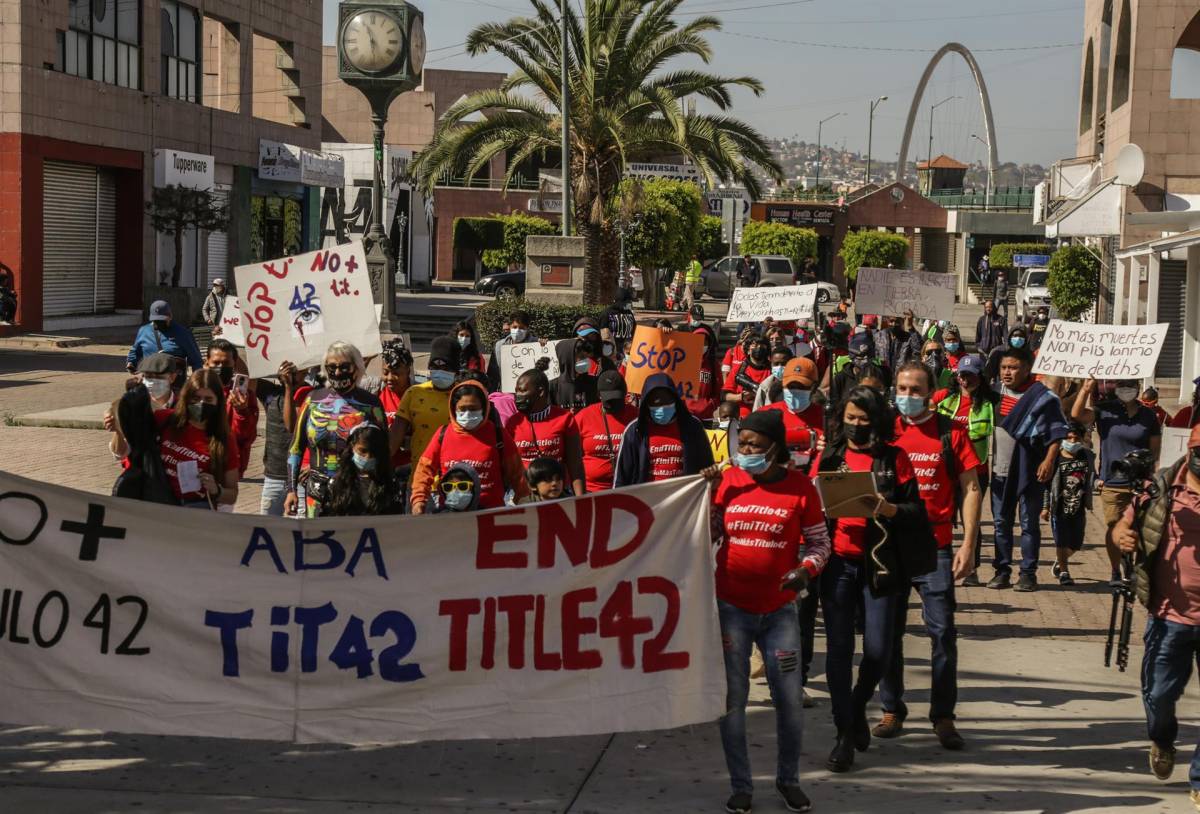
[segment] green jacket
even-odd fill
[[[688,266],[685,277],[685,283],[690,284],[694,284],[700,281],[702,273],[702,264],[697,260],[693,260]]]
[[[981,463],[987,464],[991,440],[995,426],[995,405],[989,401],[973,401],[968,414],[968,436]],[[938,413],[953,418],[957,415],[961,401],[961,392],[956,392],[939,402],[935,409]]]
[[[1174,482],[1188,459],[1184,456],[1172,465],[1158,471],[1153,480],[1158,490],[1158,497],[1136,507],[1134,531],[1140,530],[1138,549],[1135,559],[1135,591],[1138,601],[1145,607],[1149,608],[1151,578],[1158,550],[1169,521],[1173,498]]]

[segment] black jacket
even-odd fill
[[[639,410],[639,416],[625,428],[618,451],[615,469],[614,486],[619,487],[651,482],[651,465],[648,433],[642,430],[653,425],[647,400],[643,397]],[[676,394],[676,421],[683,447],[684,471],[685,475],[694,475],[714,463],[712,451],[704,424],[689,412],[681,398]],[[655,374],[647,378],[643,392],[643,396],[658,387],[671,386],[671,379],[666,374]]]
[[[552,399],[554,404],[575,411],[599,401],[597,382],[599,374],[607,370],[616,370],[615,366],[609,358],[603,356],[599,361],[599,365],[596,375],[575,373],[575,352],[579,339],[571,341],[559,341],[556,352],[560,368],[560,375],[552,384]]]

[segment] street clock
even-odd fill
[[[339,61],[339,78],[361,90],[369,96],[384,94],[391,98],[420,84],[426,49],[422,12],[403,0],[348,0],[340,4],[337,42]]]

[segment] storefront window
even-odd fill
[[[251,251],[254,261],[268,260],[301,253],[303,249],[303,221],[301,200],[276,196],[254,196],[251,200]]]
[[[134,89],[140,89],[140,21],[139,4],[122,0],[68,0],[68,30],[58,32],[59,55],[57,68],[65,73]]]
[[[162,93],[167,96],[189,102],[199,102],[201,97],[199,61],[200,48],[199,41],[200,24],[198,11],[186,5],[169,0],[163,0],[161,13],[162,73]]]

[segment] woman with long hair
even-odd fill
[[[349,433],[347,445],[340,454],[336,473],[330,485],[329,496],[320,509],[320,516],[394,515],[403,513],[402,493],[392,466],[387,431],[371,423],[361,423]]]
[[[194,372],[185,382],[174,409],[157,411],[155,416],[160,425],[160,455],[165,473],[176,497],[185,507],[214,509],[220,505],[233,505],[237,502],[240,461],[237,444],[232,442],[223,387],[219,374],[214,369],[201,369]]]
[[[476,330],[472,324],[466,321],[459,321],[454,327],[452,334],[459,348],[459,366],[460,372],[474,371],[485,372],[486,370]]]

